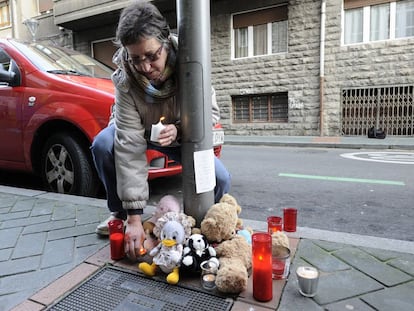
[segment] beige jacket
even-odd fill
[[[161,99],[152,97],[145,93],[142,87],[129,77],[121,61],[118,59],[119,68],[113,74],[112,79],[115,86],[115,103],[110,122],[115,122],[115,138],[114,142],[115,164],[117,180],[117,190],[124,209],[143,209],[149,197],[149,192],[147,179],[148,173],[148,168],[146,156],[147,142],[150,136],[151,125],[157,123],[161,116],[167,117],[163,124],[174,124],[180,120],[180,105],[176,100],[176,91],[169,97]],[[212,94],[212,107],[213,125],[219,121],[219,110],[213,89]],[[123,57],[122,52],[114,57]],[[174,45],[176,48],[176,40]]]

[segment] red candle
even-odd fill
[[[268,229],[268,233],[272,234],[274,232],[278,231],[282,231],[282,218],[277,216],[269,216],[267,219]]]
[[[110,245],[111,255],[111,259],[116,260],[121,259],[125,256],[124,245],[124,235],[121,233],[114,233],[110,235]]]
[[[272,254],[271,235],[268,233],[255,233],[252,235],[253,271],[253,296],[256,300],[261,301],[268,301],[273,298],[272,293],[273,293],[272,282]]]
[[[125,254],[124,247],[124,225],[122,220],[118,219],[115,219],[108,222],[109,235],[110,245],[111,259],[116,260],[118,260],[124,258]]]

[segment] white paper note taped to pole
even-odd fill
[[[207,150],[194,152],[194,166],[196,189],[196,194],[207,192],[213,190],[216,184],[215,172],[214,157],[214,152],[212,148]]]

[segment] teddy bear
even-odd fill
[[[172,195],[164,195],[160,200],[157,205],[152,217],[147,220],[143,222],[143,228],[146,235],[143,245],[145,252],[151,250],[158,245],[159,241],[156,237],[153,232],[156,221],[168,212],[180,212],[181,208],[180,203],[176,197]]]
[[[208,243],[207,239],[204,235],[195,233],[191,235],[188,240],[187,244],[184,248],[183,252],[183,256],[181,264],[181,268],[184,272],[193,273],[201,273],[201,263],[205,261],[211,261],[215,263],[218,268],[219,262],[216,256],[216,252],[214,248]]]
[[[137,267],[146,275],[151,277],[155,275],[158,269],[158,268],[167,275],[166,279],[168,284],[177,284],[179,280],[179,270],[182,258],[184,245],[191,234],[191,229],[195,224],[196,222],[194,218],[183,213],[171,212],[167,212],[166,214],[157,220],[153,232],[156,237],[160,240],[160,243],[149,252],[149,255],[153,257],[152,263],[142,262]]]
[[[200,224],[200,231],[214,247],[219,261],[219,267],[216,278],[216,287],[220,292],[232,294],[237,294],[247,289],[248,279],[248,272],[252,264],[251,260],[252,254],[251,246],[244,236],[236,234],[241,224],[241,220],[237,217],[241,213],[241,208],[234,197],[229,194],[225,194],[220,201],[209,208]]]

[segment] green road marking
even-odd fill
[[[354,178],[336,177],[327,176],[309,175],[298,174],[280,173],[279,176],[284,177],[302,178],[305,179],[316,179],[321,180],[340,181],[349,182],[364,183],[385,184],[390,185],[405,186],[405,182],[387,180],[365,179]]]

